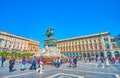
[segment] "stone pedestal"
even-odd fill
[[[45,46],[52,47],[57,47],[57,39],[55,38],[46,38],[48,39],[44,40],[44,48]]]
[[[51,47],[45,46],[44,48],[40,50],[39,54],[36,55],[39,56],[43,56],[46,61],[46,64],[52,64],[53,59],[60,57],[61,57],[61,55],[60,50],[56,47]]]
[[[53,38],[46,38],[48,39],[44,40],[44,48],[40,50],[39,54],[36,55],[39,56],[43,56],[46,61],[47,64],[52,64],[52,60],[56,58],[61,57],[61,55],[60,51],[57,47],[57,39]]]

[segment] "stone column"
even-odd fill
[[[92,53],[90,52],[89,51],[90,57],[92,57]]]
[[[81,52],[82,54],[82,60],[84,60],[83,52]]]
[[[88,57],[88,53],[86,51],[85,55],[86,53],[86,57]]]
[[[111,51],[111,57],[115,57],[114,51]]]

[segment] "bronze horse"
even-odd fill
[[[53,30],[55,29],[51,28],[48,28],[45,34],[41,36],[43,36],[46,35],[48,39],[49,38],[52,36],[54,36],[54,31]]]

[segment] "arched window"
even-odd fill
[[[98,56],[100,55],[96,54],[96,58],[98,58]]]
[[[83,56],[86,57],[86,54],[84,52]]]
[[[98,41],[99,44],[101,42],[99,38]]]
[[[64,53],[62,54],[66,56],[66,53]]]
[[[118,43],[117,46],[120,47],[120,43]]]
[[[111,57],[111,52],[107,52],[107,57]]]
[[[102,46],[100,44],[100,49],[102,49]]]
[[[80,51],[79,56],[82,56],[82,53]]]
[[[74,56],[78,56],[78,53],[75,53]]]
[[[108,42],[106,45],[106,49],[109,49],[110,48]]]
[[[102,52],[100,52],[100,56],[103,57],[104,57],[104,53]]]
[[[112,45],[113,49],[115,46],[114,42]]]
[[[104,38],[105,43],[106,42],[109,42],[108,38]]]
[[[118,51],[115,51],[114,53],[116,57],[120,57],[118,56],[120,55]]]
[[[88,54],[87,54],[89,58],[90,56],[89,52]]]

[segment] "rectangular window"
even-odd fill
[[[107,43],[109,41],[107,37],[106,39]]]
[[[92,45],[90,45],[90,48],[93,49]]]
[[[17,49],[19,49],[19,46],[17,46]]]
[[[5,43],[4,47],[5,49],[7,45]]]
[[[16,46],[13,46],[13,50],[15,47]]]
[[[0,47],[2,43],[2,40],[0,40]]]
[[[7,39],[6,42],[7,44]]]
[[[95,47],[96,50],[97,48],[97,44],[96,43],[94,47]]]
[[[90,44],[92,44],[92,41],[90,39]]]
[[[9,48],[11,48],[11,45],[9,45]]]
[[[72,46],[74,46],[74,43],[72,41]]]
[[[102,42],[100,41],[102,40],[98,39],[98,43]]]
[[[96,40],[94,40],[94,44],[96,44]]]
[[[106,49],[109,49],[109,44],[107,42],[106,47]]]
[[[102,46],[100,46],[100,49],[102,49]]]
[[[4,39],[4,36],[2,36],[2,39]]]
[[[116,39],[113,39],[113,42],[116,42]]]
[[[113,42],[113,39],[111,39],[111,42]]]
[[[77,42],[75,42],[75,45],[77,45]]]
[[[11,40],[11,37],[9,37],[9,40]]]

